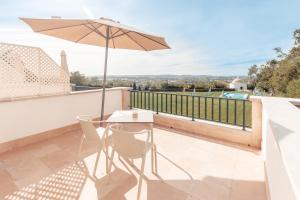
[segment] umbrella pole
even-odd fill
[[[109,27],[107,27],[106,34],[106,41],[105,58],[104,68],[103,83],[102,95],[101,112],[101,116],[100,120],[103,120],[104,116],[104,112],[105,100],[105,95],[106,81],[107,65],[108,51],[109,35]]]

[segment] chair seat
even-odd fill
[[[151,147],[151,143],[146,143],[143,141],[137,140],[133,140],[130,144],[130,146],[129,146],[125,144],[124,146],[122,145],[118,145],[117,149],[116,147],[116,152],[122,156],[128,158],[132,159],[141,158],[145,152],[145,148],[147,153],[149,151]]]

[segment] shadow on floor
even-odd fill
[[[167,180],[162,178],[161,176],[157,175],[158,180],[147,180],[147,200],[154,200],[161,199],[174,200],[191,199],[212,200],[214,199],[219,200],[241,200],[239,199],[248,200],[253,200],[251,199],[260,200],[267,200],[266,193],[265,182],[260,181],[246,180],[231,179],[222,177],[206,176],[201,179],[193,177],[188,171],[188,169],[185,169],[158,151],[158,155],[169,162],[172,165],[178,169],[186,174],[186,180]]]
[[[137,177],[129,173],[117,168],[108,176],[108,175],[98,178],[90,176],[83,161],[78,163],[69,165],[69,166],[49,176],[44,178],[36,184],[32,184],[5,197],[4,200],[31,200],[42,199],[75,200],[80,199],[81,193],[88,178],[93,182],[93,187],[98,194],[93,195],[98,199],[111,200],[122,200],[126,199],[125,194],[137,185]],[[203,199],[203,200],[220,199],[237,200],[241,199],[245,200],[249,199],[262,200],[266,200],[265,183],[257,181],[228,179],[220,177],[207,176],[201,179],[195,179],[189,175],[186,178],[186,180],[173,180],[163,179],[158,175],[155,180],[147,179],[145,184],[147,189],[141,192],[144,193],[146,200],[157,200],[161,199],[166,200]],[[174,165],[180,170],[187,172],[175,163],[169,160]],[[229,182],[231,184],[223,184]]]
[[[98,199],[109,200],[121,200],[126,199],[125,194],[137,185],[137,179],[134,175],[126,173],[125,171],[118,169],[117,169],[112,172],[111,172],[109,176],[107,175],[99,179],[95,182],[95,186],[97,190],[97,193]]]
[[[149,180],[147,183],[147,200],[152,200],[163,199],[174,200],[193,199],[210,200],[214,199],[219,200],[241,200],[239,199],[248,200],[253,200],[251,199],[260,200],[266,200],[265,186],[265,182],[253,181],[240,180],[224,179],[224,178],[208,176],[200,180]],[[226,186],[220,183],[230,181],[232,182],[231,186]]]
[[[79,198],[83,187],[87,178],[87,177],[81,166],[82,162],[72,164],[65,168],[49,176],[42,178],[38,183],[30,185],[26,187],[14,192],[13,194],[8,195],[3,199],[9,200],[13,199],[24,200],[48,199],[52,199],[63,200],[67,199],[70,200],[75,200]]]
[[[98,199],[109,200],[118,200],[125,199],[125,193],[132,189],[137,183],[136,177],[131,174],[129,174],[122,170],[116,169],[108,175],[100,178],[95,177],[90,175],[84,162],[81,161],[70,165],[49,176],[42,178],[38,183],[32,184],[17,191],[4,197],[5,200],[39,200],[43,199],[48,200],[77,200],[81,198],[81,193],[86,183],[87,179],[91,180],[97,192]]]

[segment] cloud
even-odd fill
[[[206,67],[205,63],[201,63],[201,53],[198,46],[189,45],[187,41],[176,42],[174,40],[171,44],[172,48],[171,50],[163,50],[151,52],[144,52],[128,50],[109,49],[109,66],[108,73],[113,74],[175,74],[212,73],[211,69]],[[0,38],[6,42],[40,47],[46,51],[51,57],[59,63],[59,55],[61,50],[66,50],[70,71],[79,70],[88,75],[98,75],[103,73],[104,53],[104,48],[93,46],[78,44],[47,36],[35,33],[34,33],[27,27],[22,28],[14,27],[7,27],[3,28],[0,28]]]
[[[85,45],[76,44],[55,38],[33,33],[30,28],[17,18],[21,16],[28,17],[48,18],[53,15],[60,16],[64,18],[94,18],[105,17],[117,20],[122,23],[130,25],[147,32],[165,36],[172,49],[152,52],[145,52],[109,49],[109,74],[198,74],[233,75],[246,74],[247,68],[253,64],[259,64],[274,56],[272,49],[278,46],[282,46],[286,49],[291,46],[291,31],[300,19],[299,15],[295,11],[291,18],[286,14],[275,12],[281,8],[272,3],[265,9],[266,2],[244,3],[230,1],[224,4],[220,3],[216,4],[211,1],[196,1],[191,3],[167,1],[162,2],[157,0],[151,1],[127,0],[47,0],[43,1],[31,0],[13,0],[1,2],[0,9],[0,42],[7,42],[41,47],[54,59],[59,62],[59,55],[62,48],[66,51],[71,71],[78,70],[89,75],[103,74],[104,48]],[[296,9],[296,6],[285,4],[286,8]],[[282,31],[274,31],[273,25]],[[270,22],[275,19],[276,23]]]

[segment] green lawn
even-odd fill
[[[187,116],[192,118],[193,114],[195,119],[203,119],[242,126],[243,126],[243,120],[244,116],[243,110],[243,106],[245,106],[245,127],[251,127],[251,102],[247,101],[228,99],[217,98],[222,92],[212,92],[210,96],[204,97],[208,94],[205,92],[197,92],[193,97],[190,92],[164,92],[163,94],[159,92],[135,92],[135,94],[131,93],[132,107],[145,109],[149,109],[155,111],[173,114],[178,115]],[[192,112],[193,108],[192,103],[194,97],[194,113]]]

